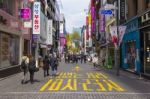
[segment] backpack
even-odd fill
[[[26,61],[26,59],[22,61],[21,64],[21,69],[27,69],[27,65],[25,61]]]

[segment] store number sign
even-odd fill
[[[33,9],[33,34],[40,34],[40,2],[34,2]]]

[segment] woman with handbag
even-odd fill
[[[36,69],[36,62],[33,56],[31,54],[29,57],[29,63],[28,67],[30,75],[30,81],[32,85],[34,81],[34,73]]]

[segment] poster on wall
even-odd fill
[[[34,2],[33,7],[33,34],[40,34],[40,11],[41,7],[39,6],[41,6],[40,3],[41,2]]]

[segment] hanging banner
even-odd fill
[[[119,26],[119,47],[121,43],[126,30],[126,26]]]
[[[118,40],[117,27],[118,26],[111,26],[110,28],[111,38],[112,36],[112,41],[114,44],[116,49],[118,47],[118,43],[119,43],[119,47],[121,43],[124,35],[125,34],[126,26],[119,26],[118,31],[119,29],[119,40]]]
[[[100,32],[105,32],[105,15],[101,14],[100,15]]]
[[[33,34],[40,34],[40,8],[41,10],[40,6],[40,2],[34,2],[33,9]]]
[[[116,49],[118,46],[117,47],[118,43],[118,39],[117,32],[117,27],[115,26],[111,26],[110,28],[111,38],[112,36],[112,41],[114,44]]]

